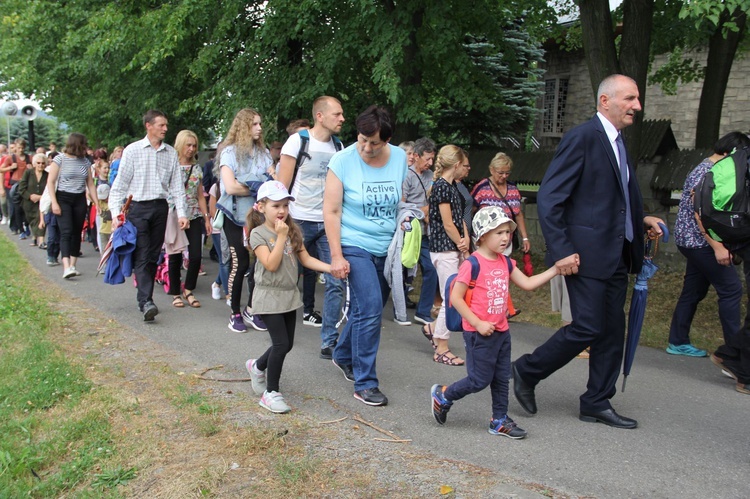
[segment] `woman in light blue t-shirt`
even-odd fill
[[[403,150],[389,144],[393,129],[391,117],[385,110],[372,105],[357,118],[358,142],[335,154],[331,160],[326,181],[323,212],[326,234],[330,245],[332,276],[343,279],[347,278],[350,291],[349,319],[341,334],[333,353],[333,363],[341,369],[347,379],[354,382],[354,397],[368,405],[387,405],[387,398],[380,390],[375,366],[379,343],[383,307],[390,291],[384,277],[384,265],[388,247],[397,229],[398,204],[402,196],[401,189],[407,170],[406,155]]]

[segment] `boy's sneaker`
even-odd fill
[[[53,258],[48,258],[47,261],[47,266],[51,266],[50,267],[59,265],[59,261],[57,259]]]
[[[280,393],[273,391],[271,392],[265,391],[259,402],[260,406],[265,408],[274,413],[287,413],[291,411],[291,409],[285,402],[283,397]]]
[[[223,293],[220,285],[215,282],[211,284],[211,287],[212,299],[217,300],[218,300],[222,299]]]
[[[256,330],[261,331],[267,331],[267,328],[264,322],[258,314],[252,314],[245,308],[240,316],[244,319],[245,323],[251,326]]]
[[[666,352],[673,355],[679,355],[693,357],[706,357],[708,354],[706,350],[700,349],[688,343],[683,345],[677,345],[669,344],[667,348],[666,347]]]
[[[246,368],[250,375],[252,388],[256,395],[262,395],[266,390],[266,372],[258,370],[256,366],[257,359],[250,359],[246,361]]]
[[[516,423],[507,415],[503,420],[493,419],[490,423],[488,431],[490,434],[495,435],[505,436],[512,439],[521,439],[527,437],[527,432],[516,425]]]
[[[311,313],[303,315],[303,324],[309,326],[318,327],[322,327],[322,318],[316,310]]]
[[[228,329],[234,332],[241,333],[247,333],[247,327],[243,321],[243,318],[241,314],[234,314],[230,316],[230,320],[228,325]]]
[[[444,394],[446,387],[443,385],[434,384],[431,389],[432,407],[432,414],[437,423],[441,425],[445,424],[447,418],[447,414],[454,402],[445,399]]]

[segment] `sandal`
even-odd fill
[[[192,292],[193,291],[185,290],[183,293],[183,297],[188,303],[192,308],[200,308],[201,306],[200,302],[195,298]]]
[[[183,308],[184,304],[180,295],[174,295],[172,305],[176,308]]]
[[[433,358],[434,362],[440,363],[445,365],[454,366],[461,366],[465,364],[464,360],[457,357],[449,350],[446,350],[444,353],[440,354],[436,352]],[[449,357],[450,354],[453,357]]]
[[[433,338],[433,334],[430,330],[430,326],[426,325],[421,328],[422,333],[430,342],[432,346],[433,350],[437,350],[437,346]]]

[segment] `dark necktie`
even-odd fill
[[[633,228],[628,185],[628,170],[627,155],[621,133],[618,133],[616,141],[618,149],[620,161],[620,172],[626,205],[625,236],[627,240],[632,242],[633,238]]]

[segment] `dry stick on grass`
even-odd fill
[[[225,367],[222,365],[219,365],[207,368],[199,374],[192,375],[196,378],[204,380],[222,382],[247,382],[252,380],[249,378],[245,378],[223,379],[213,378],[204,376],[207,372],[212,370],[219,369]]]
[[[391,438],[391,440],[381,439],[375,438],[375,440],[390,442],[399,443],[407,442],[411,442],[411,439],[402,439],[398,436],[389,431],[380,428],[372,423],[363,419],[358,415],[356,415],[352,418],[355,420],[378,431]]]
[[[345,416],[339,419],[320,422],[319,424],[331,424],[340,422],[345,420],[349,417]]]

